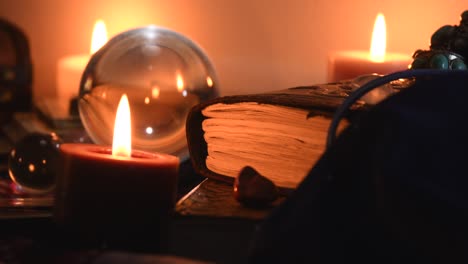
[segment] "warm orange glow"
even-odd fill
[[[177,89],[180,93],[181,92],[184,90],[184,82],[183,78],[181,74],[177,74],[176,81]]]
[[[115,156],[131,157],[131,123],[129,102],[126,94],[122,95],[122,96],[118,106],[115,120],[113,140],[112,149],[112,155]]]
[[[98,20],[96,22],[93,30],[91,44],[90,53],[93,54],[97,51],[104,45],[105,45],[108,39],[106,26],[103,20]]]
[[[160,91],[159,87],[155,86],[152,88],[152,97],[153,99],[157,99],[159,97]]]
[[[150,102],[150,98],[149,97],[145,97],[144,102],[145,104],[149,104]]]
[[[386,46],[386,25],[384,15],[381,13],[379,13],[375,21],[372,36],[372,38],[370,50],[370,60],[376,62],[384,62],[385,60]]]
[[[213,85],[213,81],[211,77],[209,76],[208,75],[206,79],[208,87],[212,87]]]

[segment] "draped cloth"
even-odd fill
[[[253,237],[248,263],[468,263],[468,139],[468,71],[453,71],[428,77],[418,77],[414,85],[384,100],[365,113],[338,136],[336,140],[324,153],[295,191],[259,225]]]

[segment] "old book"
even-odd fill
[[[185,216],[216,218],[244,219],[248,220],[259,221],[265,218],[273,208],[279,205],[283,202],[284,198],[282,197],[278,199],[268,206],[261,208],[253,208],[245,207],[236,200],[233,195],[233,185],[220,181],[207,178],[205,179],[177,202],[175,210],[178,215]]]
[[[250,166],[272,181],[283,190],[294,190],[314,165],[326,148],[326,138],[331,120],[336,110],[350,94],[360,86],[364,80],[358,78],[351,80],[346,80],[341,82],[297,87],[265,93],[227,96],[219,97],[197,105],[191,109],[186,124],[188,147],[195,170],[206,177],[232,182],[244,166]],[[356,102],[338,128],[338,133],[356,116],[387,96],[399,90],[403,85],[399,83],[384,86],[369,93]]]
[[[199,173],[207,177],[232,182],[243,167],[250,166],[256,169],[259,173],[273,181],[276,185],[284,189],[294,189],[302,180],[324,151],[328,127],[335,110],[352,89],[341,84],[326,84],[320,85],[297,87],[268,93],[226,96],[217,98],[193,107],[187,119],[187,137],[190,154],[194,167]],[[355,110],[359,111],[363,107],[357,106]]]

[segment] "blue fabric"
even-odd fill
[[[403,263],[467,263],[468,259],[468,71],[448,71],[421,74],[414,85],[388,98],[371,109],[339,135],[293,194],[264,221],[260,225],[253,239],[249,259],[250,263]],[[409,70],[405,74],[418,74]]]

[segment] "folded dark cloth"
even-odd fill
[[[467,168],[468,138],[468,126],[466,120],[468,116],[468,71],[445,71],[418,78],[414,85],[381,102],[348,127],[327,150],[295,192],[260,225],[254,237],[249,257],[251,263],[468,263],[468,172]]]

